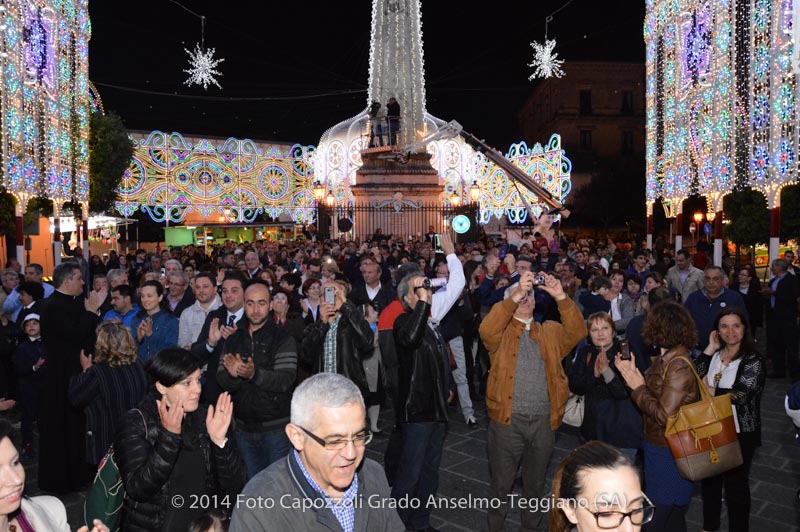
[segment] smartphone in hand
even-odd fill
[[[620,352],[622,360],[631,360],[631,355],[629,346],[629,342],[626,340],[622,340],[620,343]]]
[[[335,288],[330,286],[329,287],[325,287],[324,292],[324,301],[329,304],[331,305],[335,305]]]

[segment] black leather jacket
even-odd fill
[[[447,384],[449,367],[444,366],[447,360],[439,340],[427,323],[431,305],[420,300],[411,313],[407,312],[398,316],[394,323],[393,331],[398,359],[400,422],[447,422]]]
[[[235,416],[239,429],[248,432],[263,432],[284,426],[289,419],[292,388],[295,381],[297,369],[297,350],[295,341],[285,330],[270,319],[251,335],[248,329],[248,321],[246,317],[240,321],[240,327],[222,343],[222,353],[231,353],[253,358],[256,372],[252,378],[248,380],[238,377],[232,377],[225,368],[221,358],[217,371],[217,381],[222,389],[230,392],[235,405]]]
[[[766,368],[764,358],[759,353],[748,353],[743,355],[736,376],[733,388],[729,389],[717,388],[716,395],[721,395],[725,393],[730,393],[732,397],[732,403],[735,407],[740,430],[743,433],[753,433],[757,434],[759,446],[761,429],[760,402],[766,379]],[[702,354],[695,360],[695,366],[700,377],[705,379],[708,372],[713,356]]]
[[[350,379],[358,386],[365,398],[369,396],[369,389],[362,362],[374,355],[374,333],[359,309],[351,301],[345,301],[339,309],[340,317],[336,333],[336,357],[337,373]],[[312,375],[324,371],[324,342],[331,325],[319,321],[306,327],[301,352],[306,364],[312,368]]]
[[[125,487],[122,527],[126,532],[151,532],[160,530],[168,511],[172,508],[170,497],[170,479],[183,444],[183,436],[167,431],[161,424],[156,404],[156,394],[151,391],[137,408],[129,411],[123,421],[114,446],[115,458]],[[235,443],[233,425],[228,430],[228,440],[222,449],[212,443],[205,429],[206,406],[201,404],[197,410],[186,415],[184,426],[189,422],[201,428],[198,441],[206,466],[205,476],[206,480],[205,494],[216,495],[221,503],[226,496],[233,501],[246,484],[246,469]]]

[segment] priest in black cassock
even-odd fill
[[[43,345],[46,355],[46,369],[38,424],[40,436],[38,481],[40,490],[58,493],[74,492],[86,487],[92,477],[93,471],[88,467],[85,455],[85,421],[82,408],[72,406],[67,399],[70,378],[81,371],[80,360],[81,349],[87,354],[93,352],[95,341],[95,330],[101,319],[91,306],[103,303],[95,301],[100,294],[93,293],[89,300],[84,300],[83,289],[84,283],[80,266],[75,262],[69,261],[55,267],[53,283],[56,290],[46,301],[41,312],[41,329]]]

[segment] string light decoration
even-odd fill
[[[32,196],[50,197],[58,211],[63,203],[74,200],[86,204],[88,191],[88,125],[93,101],[102,107],[98,96],[90,97],[91,87],[88,77],[88,43],[91,37],[91,26],[88,10],[88,0],[32,0],[24,2],[0,2],[0,69],[3,73],[0,88],[0,120],[2,124],[2,144],[0,148],[0,184],[13,194],[23,207]]]
[[[533,49],[534,56],[532,62],[527,65],[534,68],[534,72],[528,77],[529,81],[538,78],[546,78],[555,77],[560,78],[564,76],[564,71],[560,68],[564,61],[558,58],[554,50],[556,43],[555,39],[549,41],[545,34],[545,39],[542,45],[537,42],[531,42],[530,44]]]
[[[548,40],[548,25],[553,19],[555,15],[571,4],[573,0],[568,0],[565,4],[548,15],[545,19],[545,34],[543,43],[531,42],[530,44],[533,49],[533,61],[526,66],[534,67],[534,71],[528,79],[531,81],[537,78],[545,78],[555,77],[560,78],[564,76],[564,72],[561,67],[565,61],[558,58],[554,51],[556,44],[556,39]]]
[[[126,171],[118,189],[118,199],[115,206],[121,215],[127,217],[142,208],[155,222],[182,223],[190,213],[195,213],[205,220],[221,220],[229,223],[252,222],[263,212],[275,219],[285,213],[298,224],[313,223],[315,216],[314,184],[309,159],[314,147],[297,145],[261,145],[249,139],[239,140],[232,137],[219,144],[206,139],[188,139],[176,132],[168,134],[154,130],[148,136],[135,136],[136,147],[130,166]]]
[[[524,223],[529,215],[526,204],[530,206],[537,219],[546,208],[539,198],[523,187],[517,187],[504,171],[486,159],[482,154],[478,154],[478,163],[476,183],[481,191],[476,195],[479,206],[479,223],[487,224],[493,216],[500,218],[506,215],[511,223]],[[562,148],[560,135],[553,134],[546,145],[536,143],[532,149],[523,142],[511,145],[505,157],[528,174],[536,183],[544,188],[563,203],[571,191],[571,174],[572,164]],[[554,220],[559,220],[561,215],[555,215]]]
[[[793,38],[798,26],[795,16],[799,2],[790,0],[719,1],[673,0],[648,0],[644,29],[647,66],[646,82],[647,86],[647,168],[646,187],[648,203],[660,198],[675,204],[693,193],[719,198],[736,188],[751,186],[767,194],[797,180],[798,129],[796,72],[793,66],[795,50]]]
[[[189,78],[183,84],[188,86],[195,85],[202,85],[205,91],[211,83],[220,89],[222,88],[215,76],[222,76],[221,72],[216,69],[219,64],[225,61],[225,58],[214,59],[215,48],[206,49],[204,41],[205,17],[201,15],[201,43],[196,43],[193,50],[184,49],[189,56],[189,60],[190,68],[184,70],[184,72],[189,74]]]
[[[400,145],[444,126],[446,122],[426,112],[425,105],[424,65],[419,0],[373,0],[370,51],[369,83],[367,106],[374,100],[384,104],[390,96],[397,98],[401,106]],[[462,198],[463,192],[473,186],[481,188],[473,194],[481,210],[480,221],[485,224],[494,216],[507,216],[516,221],[525,220],[527,212],[519,193],[503,171],[497,168],[462,139],[461,137],[427,143],[426,150],[431,156],[430,163],[437,172],[443,189],[441,195],[442,203],[453,205],[453,197]],[[366,147],[369,117],[366,109],[362,112],[330,128],[322,135],[318,148],[311,157],[315,178],[324,188],[336,192],[335,204],[343,207],[354,204],[350,187],[356,183],[356,173],[363,163],[361,153]],[[561,150],[560,137],[556,136],[544,148],[538,144],[530,151],[524,143],[512,146],[508,153],[509,158],[539,181],[558,197],[565,197],[570,189],[570,163]],[[536,213],[542,212],[538,197],[522,191]],[[549,17],[570,4],[571,0]]]
[[[361,113],[329,128],[322,136],[312,161],[316,178],[328,188],[341,191],[343,201],[350,201],[349,186],[355,184],[356,171],[362,166],[361,151],[367,147],[365,134],[368,130],[367,108],[373,100],[380,102],[384,108],[390,96],[396,98],[400,106],[400,128],[398,134],[398,145],[402,148],[428,132],[442,126],[445,122],[426,112],[426,100],[420,0],[373,0],[371,25],[369,83],[367,94],[367,106]],[[449,180],[455,180],[454,170],[462,179],[474,151],[461,140],[458,149],[463,150],[458,157],[459,163],[447,167]],[[437,142],[434,150],[440,152],[444,150],[444,142]]]

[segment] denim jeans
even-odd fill
[[[430,516],[432,508],[428,507],[429,497],[437,493],[439,478],[439,468],[442,456],[443,445],[447,426],[445,422],[402,423],[402,450],[399,467],[396,472],[391,494],[394,499],[399,501],[405,498],[418,500],[419,505],[413,503],[414,508],[406,507],[411,505],[403,504],[397,511],[406,528],[424,530],[430,526]]]
[[[252,433],[236,430],[236,440],[240,453],[247,468],[248,480],[276,461],[286,456],[292,447],[283,427],[279,429],[258,433]]]

